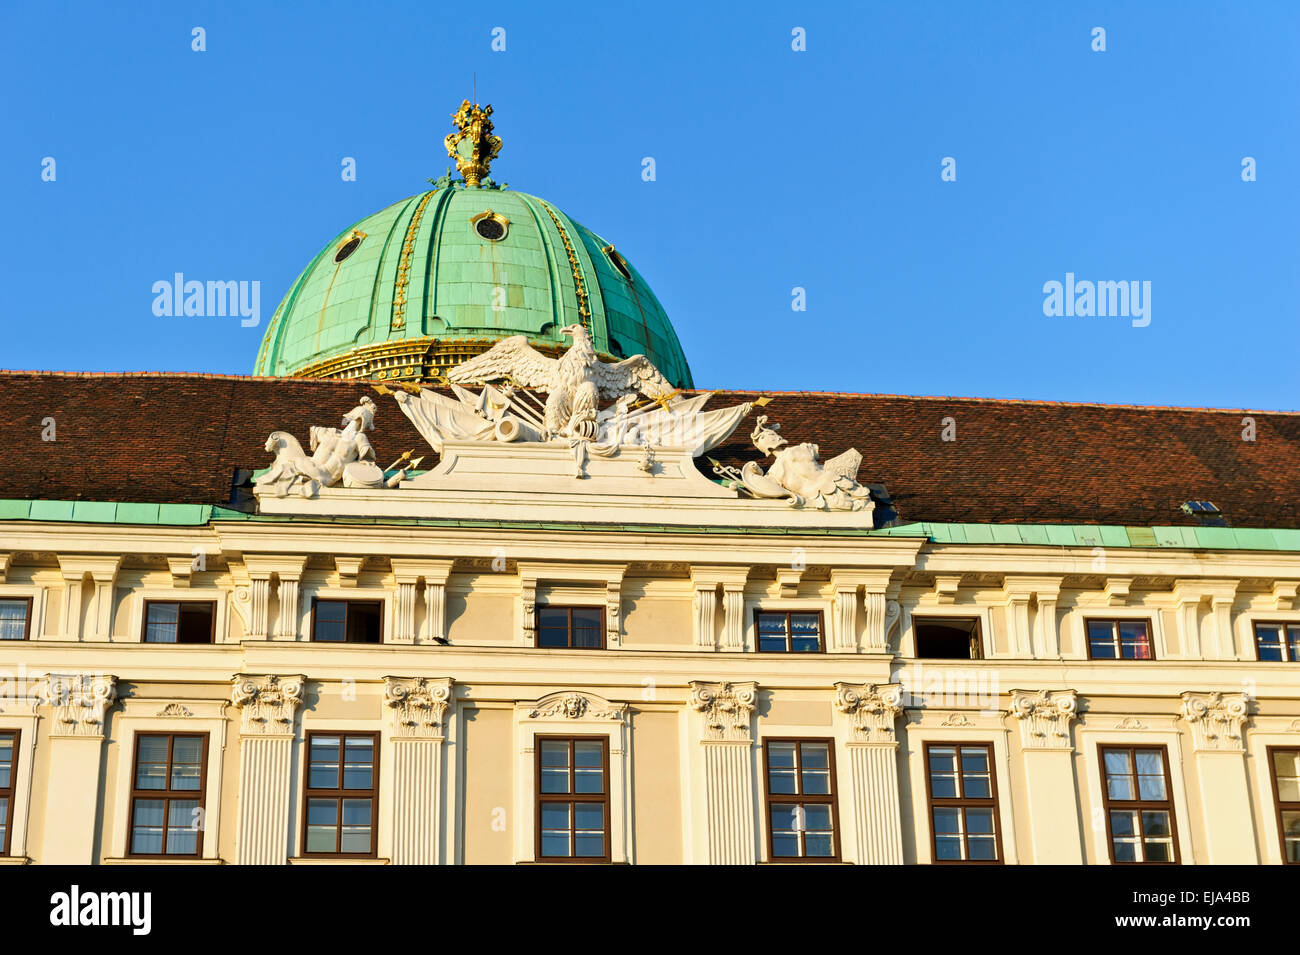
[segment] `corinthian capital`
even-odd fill
[[[425,678],[402,678],[385,676],[384,704],[391,709],[395,736],[407,738],[442,738],[445,734],[445,717],[451,698],[453,681],[448,678],[439,679]]]
[[[757,696],[757,683],[751,682],[738,684],[729,682],[711,683],[691,681],[690,706],[703,715],[705,727],[705,739],[740,741],[751,741],[751,718],[756,706]]]
[[[51,737],[103,737],[106,710],[116,699],[116,676],[99,674],[63,674],[49,673],[38,687],[38,695],[42,702],[53,708],[54,717]]]
[[[1078,708],[1077,695],[1074,690],[1050,691],[1044,689],[1036,692],[1012,690],[1009,714],[1017,720],[1020,726],[1023,747],[1027,749],[1071,749],[1070,726],[1076,717]]]
[[[1197,693],[1188,691],[1182,694],[1181,714],[1192,730],[1194,751],[1240,751],[1244,749],[1242,730],[1249,713],[1248,701],[1244,694],[1224,694],[1219,692]]]
[[[303,701],[305,678],[301,675],[286,676],[237,674],[232,681],[232,703],[241,709],[241,734],[246,735],[293,735],[296,710]]]
[[[855,685],[841,682],[835,684],[835,708],[849,717],[853,740],[861,742],[894,742],[894,722],[902,709],[902,686],[896,683],[880,685],[870,684]]]

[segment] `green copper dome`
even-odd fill
[[[688,364],[666,313],[640,273],[611,245],[541,198],[491,185],[468,186],[446,177],[433,189],[396,203],[339,232],[296,279],[274,314],[259,351],[255,371],[259,375],[437,380],[446,370],[508,336],[522,334],[543,351],[556,355],[570,344],[557,330],[577,322],[589,328],[595,348],[611,359],[645,353],[675,387],[692,387]]]

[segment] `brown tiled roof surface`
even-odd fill
[[[1196,524],[1179,507],[1185,500],[1213,500],[1233,527],[1300,528],[1300,414],[948,398],[778,392],[764,410],[792,443],[817,442],[824,460],[854,445],[864,454],[859,480],[886,485],[903,521],[1150,524]],[[370,394],[380,407],[372,442],[383,466],[410,448],[434,457],[405,416],[366,383],[178,374],[79,374],[0,372],[0,399],[7,441],[0,463],[0,498],[226,504],[231,500],[234,471],[265,467],[271,460],[263,445],[272,430],[290,430],[306,447],[309,425],[336,425],[362,394]],[[747,440],[753,416],[713,456],[733,464],[760,458]],[[710,408],[756,397],[749,393],[719,392]],[[946,417],[955,419],[956,441],[940,440]],[[1243,441],[1243,416],[1255,419],[1255,441]],[[55,419],[56,441],[41,440],[46,418]]]

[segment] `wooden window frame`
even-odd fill
[[[17,728],[0,728],[0,736],[12,735],[12,755],[9,770],[9,787],[0,787],[0,796],[7,798],[5,818],[1,820],[4,824],[4,838],[0,843],[0,856],[10,856],[13,834],[13,824],[16,813],[15,807],[17,796],[17,784],[22,730]]]
[[[210,645],[216,643],[216,622],[218,610],[217,600],[188,600],[146,599],[144,603],[141,618],[141,625],[140,642],[158,646],[181,645]],[[207,643],[183,644],[179,642],[179,609],[177,624],[177,641],[172,643],[147,641],[147,637],[149,626],[149,611],[151,606],[173,604],[179,606],[185,604],[197,605],[204,604],[211,608],[209,632],[209,638]]]
[[[131,762],[127,812],[126,857],[145,859],[203,859],[204,840],[206,833],[206,796],[210,740],[210,734],[205,731],[142,731],[134,734],[133,750]],[[196,800],[204,822],[197,831],[196,847],[194,853],[166,853],[166,849],[170,806],[173,799]],[[137,799],[163,800],[163,853],[134,852],[135,807]],[[168,738],[167,761],[167,789],[137,789],[140,743],[143,738]],[[199,784],[196,790],[174,790],[170,789],[174,743],[177,737],[202,739]]]
[[[537,604],[534,609],[534,644],[537,649],[560,650],[566,649],[583,651],[607,649],[606,608],[602,605],[564,604],[552,605]],[[599,623],[600,645],[596,647],[581,647],[573,645],[573,610],[593,610],[599,613]],[[546,647],[541,645],[541,613],[548,610],[557,611],[562,610],[567,612],[567,625],[568,645],[564,647]]]
[[[1089,660],[1096,660],[1102,662],[1144,663],[1157,661],[1155,643],[1154,622],[1152,618],[1138,617],[1084,617],[1083,636]],[[1118,655],[1122,649],[1119,632],[1119,626],[1125,623],[1142,623],[1146,627],[1148,656],[1144,658],[1140,657],[1129,658]],[[1090,623],[1111,623],[1117,655],[1113,657],[1094,657],[1089,629]]]
[[[1300,866],[1300,861],[1289,861],[1287,854],[1286,832],[1283,823],[1283,812],[1300,812],[1300,801],[1283,801],[1281,797],[1277,769],[1274,759],[1274,752],[1287,752],[1296,754],[1300,759],[1300,746],[1267,746],[1265,750],[1272,786],[1275,817],[1278,829],[1280,855],[1282,864]]]
[[[754,638],[754,649],[761,653],[783,654],[826,653],[826,640],[824,616],[820,609],[768,609],[756,606],[753,610]],[[818,619],[818,648],[814,651],[794,651],[791,647],[793,637],[790,620],[791,616],[796,614],[816,615]],[[762,637],[759,626],[759,617],[765,614],[784,615],[786,619],[785,631],[786,647],[781,650],[762,650]]]
[[[1300,621],[1254,620],[1251,623],[1257,662],[1286,663],[1293,663],[1300,662],[1300,654],[1293,654],[1287,632],[1288,628],[1300,627]],[[1259,626],[1269,626],[1281,628],[1282,634],[1281,644],[1283,657],[1282,661],[1264,661],[1260,656],[1260,642],[1258,630]]]
[[[927,821],[930,835],[932,865],[1002,865],[1006,861],[1002,836],[1003,823],[1000,813],[997,772],[995,762],[996,750],[993,742],[935,740],[923,743],[923,754],[927,804]],[[934,814],[935,808],[953,808],[962,811],[962,838],[964,855],[969,856],[969,829],[965,822],[965,809],[991,809],[993,823],[996,854],[996,859],[939,859]],[[962,786],[963,795],[956,797],[934,797],[930,761],[931,748],[951,748],[956,750],[956,769],[958,781]],[[963,750],[983,749],[986,753],[989,770],[990,797],[986,798],[964,796],[964,781],[961,767]]]
[[[320,859],[373,859],[378,857],[380,757],[381,735],[378,731],[320,730],[308,731],[305,735],[305,742],[300,855],[305,858]],[[365,799],[368,795],[371,805],[370,828],[370,850],[365,853],[324,852],[312,851],[308,849],[308,824],[311,799],[335,799],[338,803],[336,819],[336,846],[341,846],[343,820],[342,801],[346,799]],[[366,737],[372,739],[372,786],[368,789],[343,789],[346,740],[350,738]],[[321,736],[339,738],[338,779],[339,789],[316,789],[311,787],[312,739]]]
[[[607,864],[612,861],[610,736],[604,735],[573,735],[539,734],[534,736],[534,857],[537,862],[564,864]],[[603,857],[547,856],[542,855],[542,806],[554,802],[573,804],[578,802],[601,803],[604,807],[604,853]],[[579,741],[596,741],[601,743],[603,784],[601,794],[573,793],[576,763],[574,743]],[[569,746],[569,793],[542,793],[542,743],[547,742],[567,742]],[[576,816],[571,808],[570,813],[571,822]]]
[[[26,603],[26,609],[24,623],[23,636],[17,640],[0,640],[0,645],[21,642],[30,640],[31,634],[33,604],[33,600],[32,596],[23,597],[7,596],[0,595],[0,602],[17,602],[21,601]]]
[[[841,861],[842,846],[836,782],[835,739],[831,738],[813,737],[763,737],[762,742],[763,755],[761,764],[764,783],[764,827],[766,832],[767,856],[769,861],[775,863],[832,863]],[[832,838],[832,855],[826,856],[776,856],[774,849],[774,836],[771,820],[772,805],[830,804],[831,810]],[[796,760],[795,777],[799,791],[803,789],[801,744],[825,744],[828,753],[829,794],[772,794],[771,789],[771,769],[769,759],[771,743],[795,743]]]
[[[309,642],[317,642],[328,645],[345,646],[375,646],[384,644],[384,615],[385,601],[377,598],[325,597],[313,596],[312,601],[311,617],[309,625]],[[351,604],[372,604],[378,606],[378,631],[379,639],[374,644],[347,640],[348,624]],[[321,603],[341,603],[345,605],[344,628],[345,639],[341,641],[318,640],[316,635],[317,607]]]
[[[951,660],[983,660],[987,658],[983,640],[983,620],[981,614],[932,614],[923,613],[911,615],[912,632],[913,654],[916,659]],[[968,657],[920,657],[918,624],[935,622],[941,625],[945,621],[974,621],[975,626],[971,642],[971,651],[978,651],[978,656],[974,652]]]
[[[1181,865],[1181,853],[1168,746],[1160,743],[1137,744],[1115,743],[1097,743],[1097,751],[1101,785],[1102,809],[1105,816],[1108,851],[1111,865]],[[1142,811],[1168,811],[1170,823],[1170,839],[1173,855],[1173,860],[1144,860],[1129,862],[1116,861],[1115,846],[1110,814],[1112,809],[1138,812],[1138,836],[1145,856],[1145,827],[1141,815]],[[1165,799],[1161,801],[1135,799],[1131,800],[1113,800],[1109,794],[1109,782],[1105,759],[1107,750],[1125,751],[1130,754],[1134,783],[1138,783],[1136,754],[1141,751],[1159,751],[1162,761],[1165,785]]]

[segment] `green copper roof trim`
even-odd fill
[[[710,525],[680,525],[401,518],[324,517],[289,515],[258,515],[217,505],[0,499],[0,521],[26,521],[174,526],[199,526],[218,521],[234,521],[518,529],[548,529],[570,531],[624,530],[642,532],[851,537],[923,537],[935,543],[950,544],[1091,547],[1281,551],[1300,552],[1300,529],[1157,526],[938,523],[919,522],[878,530],[859,528],[808,528],[786,527],[750,528]]]

